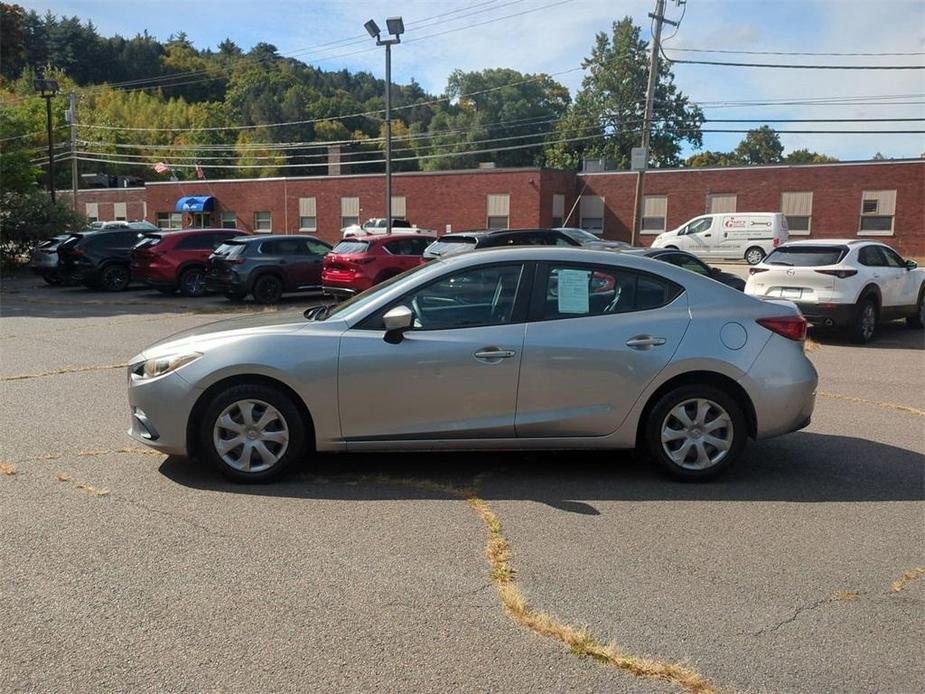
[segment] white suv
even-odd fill
[[[809,240],[786,243],[777,248],[760,263],[750,269],[745,292],[761,298],[785,298],[797,304],[811,324],[848,328],[858,342],[865,343],[872,338],[879,322],[905,318],[910,327],[922,328],[925,322],[925,272],[912,260],[905,261],[891,248],[881,243],[861,240]]]

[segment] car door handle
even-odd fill
[[[666,338],[656,337],[645,335],[640,335],[629,339],[625,344],[629,347],[634,349],[643,350],[648,349],[654,346],[660,346],[666,344]]]
[[[483,349],[475,352],[474,357],[478,359],[490,360],[510,358],[516,355],[515,350],[508,350],[497,348],[483,348]]]
[[[706,233],[705,235],[704,233],[704,237],[711,237],[711,234],[710,233]]]

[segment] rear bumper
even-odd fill
[[[846,327],[853,324],[856,316],[856,306],[852,304],[818,303],[795,302],[798,307],[808,322],[817,326],[831,326]]]
[[[330,288],[332,290],[345,291],[354,294],[365,290],[374,285],[372,279],[365,276],[359,275],[347,278],[337,275],[340,273],[322,273],[322,284],[326,291]]]
[[[738,381],[749,395],[755,410],[757,439],[769,438],[801,429],[808,425],[814,410],[818,379],[817,371],[802,351],[801,345],[778,335],[773,335],[757,358],[749,372]]]

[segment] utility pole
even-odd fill
[[[665,19],[664,15],[665,5],[665,0],[656,0],[656,6],[655,13],[649,13],[655,24],[652,42],[641,143],[643,160],[642,165],[638,172],[635,199],[635,207],[631,240],[631,245],[635,245],[637,237],[641,230],[641,225],[644,191],[644,178],[645,170],[648,165],[650,134],[653,115],[655,90],[658,76],[658,57],[660,50],[662,27],[663,23],[667,23],[677,27],[677,22]]]
[[[76,93],[72,92],[69,95],[69,109],[67,113],[67,119],[70,126],[70,142],[71,158],[72,180],[72,201],[75,212],[78,212],[78,174],[77,151],[77,98]]]
[[[52,120],[51,100],[59,92],[59,85],[56,80],[44,79],[38,79],[33,81],[33,87],[46,102],[46,112],[48,155],[49,159],[48,164],[48,179],[47,183],[51,201],[55,203],[54,174],[54,150]]]

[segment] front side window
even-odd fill
[[[508,324],[512,321],[515,303],[523,272],[523,264],[488,266],[456,272],[415,290],[398,301],[379,311],[361,327],[369,329],[382,329],[382,315],[396,306],[407,306],[415,315],[414,330],[440,330]]]
[[[887,247],[880,247],[880,250],[884,258],[886,266],[896,268],[900,268],[905,267],[905,263],[903,261],[893,250]]]
[[[542,286],[546,290],[534,297],[534,305],[531,312],[536,320],[548,320],[607,315],[658,308],[669,303],[680,294],[683,288],[665,279],[619,268],[603,266],[582,266],[550,265]]]
[[[685,234],[694,234],[703,232],[711,228],[712,224],[712,218],[701,218],[687,225],[683,232]]]

